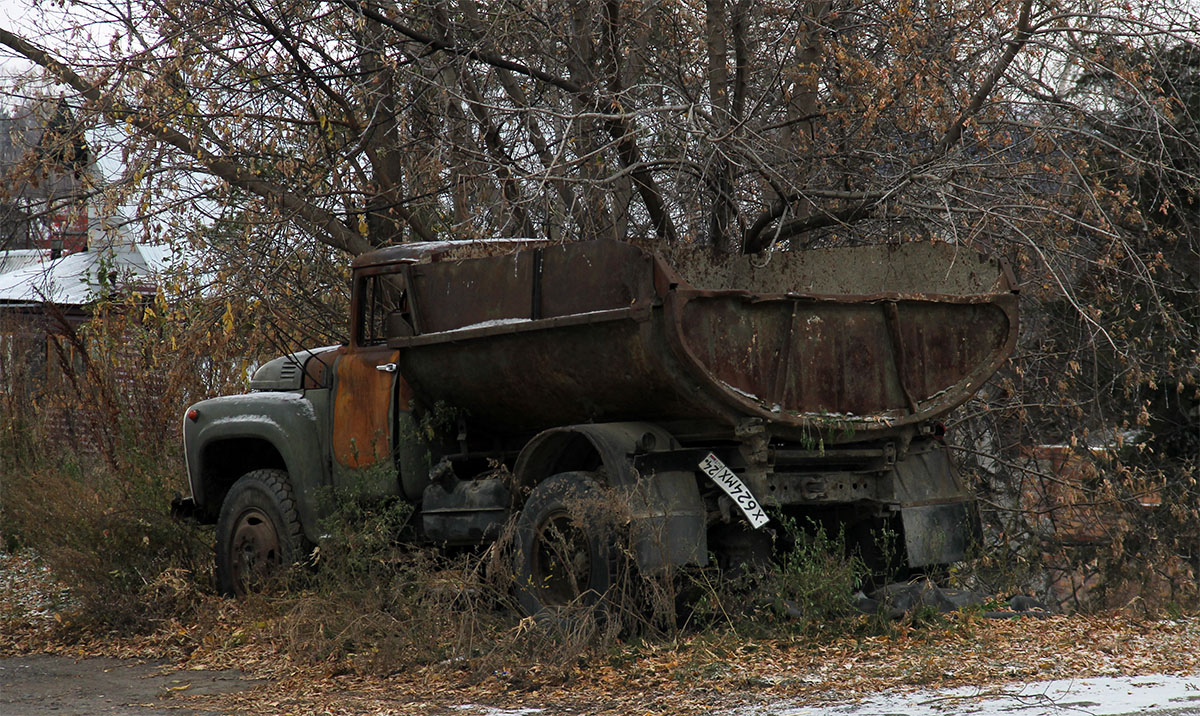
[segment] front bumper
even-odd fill
[[[199,521],[199,509],[192,496],[185,498],[176,494],[172,500],[170,506],[170,514],[175,520]]]

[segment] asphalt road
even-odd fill
[[[174,699],[181,694],[207,694],[228,693],[253,686],[256,682],[246,679],[237,671],[172,671],[162,663],[106,658],[75,659],[51,654],[0,658],[0,715],[12,716],[209,716],[210,712],[184,708]]]

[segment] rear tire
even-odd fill
[[[520,514],[517,522],[515,563],[516,595],[522,611],[531,616],[546,612],[558,613],[569,607],[601,607],[617,583],[622,560],[605,497],[594,474],[584,472],[567,472],[552,476],[535,487]]]
[[[260,590],[271,580],[278,577],[290,566],[302,558],[305,543],[291,486],[286,472],[278,469],[261,469],[247,473],[237,480],[223,502],[217,524],[216,577],[218,591],[227,596],[241,596]]]

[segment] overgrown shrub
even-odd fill
[[[295,658],[308,662],[326,662],[359,672],[385,673],[411,665],[435,663],[472,650],[470,641],[487,620],[486,584],[479,574],[480,560],[467,555],[449,556],[405,544],[398,539],[412,509],[400,501],[386,504],[339,498],[335,512],[321,525],[326,538],[314,550],[311,567],[290,579],[291,591],[270,599],[280,616],[275,631]]]
[[[986,537],[978,558],[958,571],[971,587],[986,593],[1029,593],[1062,610],[1089,612],[1133,606],[1141,611],[1192,610],[1200,606],[1200,494],[1195,451],[1162,446],[1167,430],[1127,431],[1095,445],[1069,439],[1059,444],[1036,444],[1031,440],[1004,445],[996,438],[1002,431],[984,415],[961,423],[959,456],[973,490],[981,497]]]
[[[419,547],[403,541],[412,512],[407,504],[360,500],[342,493],[321,531],[326,536],[314,552],[313,568],[300,570],[290,581],[291,590],[258,599],[275,620],[272,632],[296,660],[359,673],[385,674],[419,665],[438,665],[484,675],[537,663],[543,676],[554,672],[567,679],[580,659],[605,654],[628,639],[670,640],[695,629],[750,631],[762,634],[835,632],[860,627],[865,622],[851,600],[867,574],[861,558],[847,554],[845,540],[813,524],[806,530],[785,515],[778,519],[777,559],[728,576],[711,569],[640,574],[633,565],[631,545],[623,545],[626,568],[598,608],[581,602],[533,618],[521,618],[514,596],[511,522],[487,548],[453,550]],[[614,516],[623,512],[608,501],[603,509]]]
[[[145,630],[161,619],[185,616],[195,605],[195,596],[207,587],[212,567],[210,531],[173,520],[168,511],[174,477],[162,465],[146,464],[118,472],[92,456],[78,455],[23,464],[5,474],[3,499],[4,531],[8,544],[34,550],[70,590],[69,620],[81,626],[97,629]]]
[[[778,562],[773,575],[774,606],[777,615],[800,619],[810,625],[831,625],[858,613],[852,603],[852,595],[860,589],[868,576],[867,568],[860,555],[847,551],[844,533],[830,536],[822,525],[812,525],[810,530],[802,530],[794,519],[782,514],[779,519],[786,542],[779,551]]]
[[[365,673],[387,673],[410,666],[437,664],[484,673],[536,662],[551,670],[559,667],[564,675],[581,655],[610,647],[622,636],[655,623],[659,611],[644,599],[648,592],[634,586],[635,575],[626,570],[600,610],[583,603],[567,606],[553,616],[522,618],[514,596],[513,555],[514,515],[491,545],[479,549],[422,547],[403,541],[412,508],[401,502],[362,501],[344,492],[334,496],[332,515],[321,525],[325,537],[314,552],[313,569],[302,572],[291,581],[293,591],[266,600],[280,617],[275,630],[295,659],[331,663],[339,668]]]
[[[714,569],[689,572],[688,604],[695,626],[725,628],[760,635],[785,633],[834,634],[862,628],[864,621],[854,604],[854,597],[871,578],[870,569],[855,545],[849,544],[843,531],[831,535],[823,525],[780,512],[772,516],[771,559],[757,560],[722,571]]]
[[[11,351],[0,383],[0,531],[8,548],[31,547],[68,587],[75,610],[73,622],[94,628],[146,629],[160,618],[186,615],[198,594],[211,590],[212,531],[172,520],[168,510],[174,493],[187,491],[179,438],[180,415],[188,402],[214,393],[244,389],[247,366],[264,350],[218,319],[248,309],[193,299],[120,295],[99,295],[88,322],[77,326],[48,303],[41,320],[3,329]]]

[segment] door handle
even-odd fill
[[[393,362],[382,364],[375,366],[376,370],[385,372],[390,373],[394,373],[397,369],[397,364]]]

